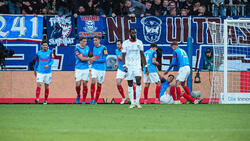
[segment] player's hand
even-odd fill
[[[124,67],[124,71],[127,72],[128,72],[128,69],[125,65]]]
[[[37,77],[37,72],[34,72],[35,77]]]
[[[168,74],[168,71],[167,71],[163,74],[166,75]]]
[[[115,64],[114,66],[115,70],[118,66],[118,64]]]
[[[146,74],[149,75],[149,71],[147,67],[146,68]]]
[[[49,65],[45,65],[44,68],[45,69],[49,67]]]

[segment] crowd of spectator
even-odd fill
[[[185,16],[233,16],[237,15],[246,16],[250,16],[250,0],[0,0],[0,13],[3,14],[50,14],[67,15],[72,14],[76,17],[78,15],[99,15],[104,17],[108,16],[112,16],[114,17],[118,15],[138,16],[142,17],[146,15],[162,15]]]

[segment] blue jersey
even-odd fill
[[[107,49],[104,45],[102,45],[99,47],[94,46],[93,51],[93,57],[94,55],[97,59],[92,63],[92,68],[98,70],[105,71],[106,69],[106,58],[108,54]]]
[[[45,51],[39,50],[41,51],[38,51],[36,58],[36,63],[34,67],[34,70],[35,72],[38,71],[38,73],[46,74],[51,73],[51,67],[54,61],[54,56],[51,50],[48,49],[48,50],[44,52]],[[45,69],[44,68],[45,65],[49,65],[49,67]]]
[[[179,67],[188,66],[189,66],[189,60],[186,52],[182,49],[178,47],[178,48],[174,50],[173,57],[172,61],[167,71],[171,70],[174,65],[178,65]]]
[[[118,49],[116,49],[116,53],[115,51],[117,57],[118,63],[118,69],[124,72],[125,72],[123,66],[122,59],[119,58],[122,58],[122,51],[121,51]]]
[[[89,68],[88,61],[81,61],[78,57],[79,55],[83,57],[88,58],[89,50],[89,46],[85,46],[84,48],[79,47],[81,46],[76,46],[75,51],[75,56],[76,60],[75,65],[75,69],[79,69],[82,70],[87,69]]]
[[[163,76],[161,79],[161,87],[159,99],[162,97],[160,96],[163,96],[165,92],[170,85],[169,84]]]
[[[153,58],[157,59],[155,58],[157,58],[157,54],[156,51],[152,50],[148,50],[144,53],[145,55],[145,56],[149,72],[150,73],[152,73],[157,72],[156,67],[153,63]],[[146,70],[144,66],[144,73],[146,73]]]

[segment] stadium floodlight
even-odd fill
[[[210,103],[233,104],[250,104],[250,19],[239,19],[235,20],[231,19],[225,19],[224,24],[212,23],[208,23],[208,27],[212,35],[213,43],[214,60],[213,65],[214,63],[213,70],[213,78],[209,104]],[[218,33],[224,33],[222,34],[216,34]]]

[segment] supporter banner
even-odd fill
[[[30,41],[39,42],[42,40],[43,24],[43,16],[26,16],[4,15],[0,15],[0,40],[6,40],[17,41],[15,40]]]
[[[75,40],[75,24],[74,17],[72,16],[60,15],[57,15],[53,16],[46,16],[47,33],[47,37],[49,45],[50,46],[64,46],[75,45],[76,41]]]
[[[100,16],[78,16],[77,19],[77,36],[80,37],[84,37],[93,38],[95,36],[102,36],[103,28],[103,18]]]

